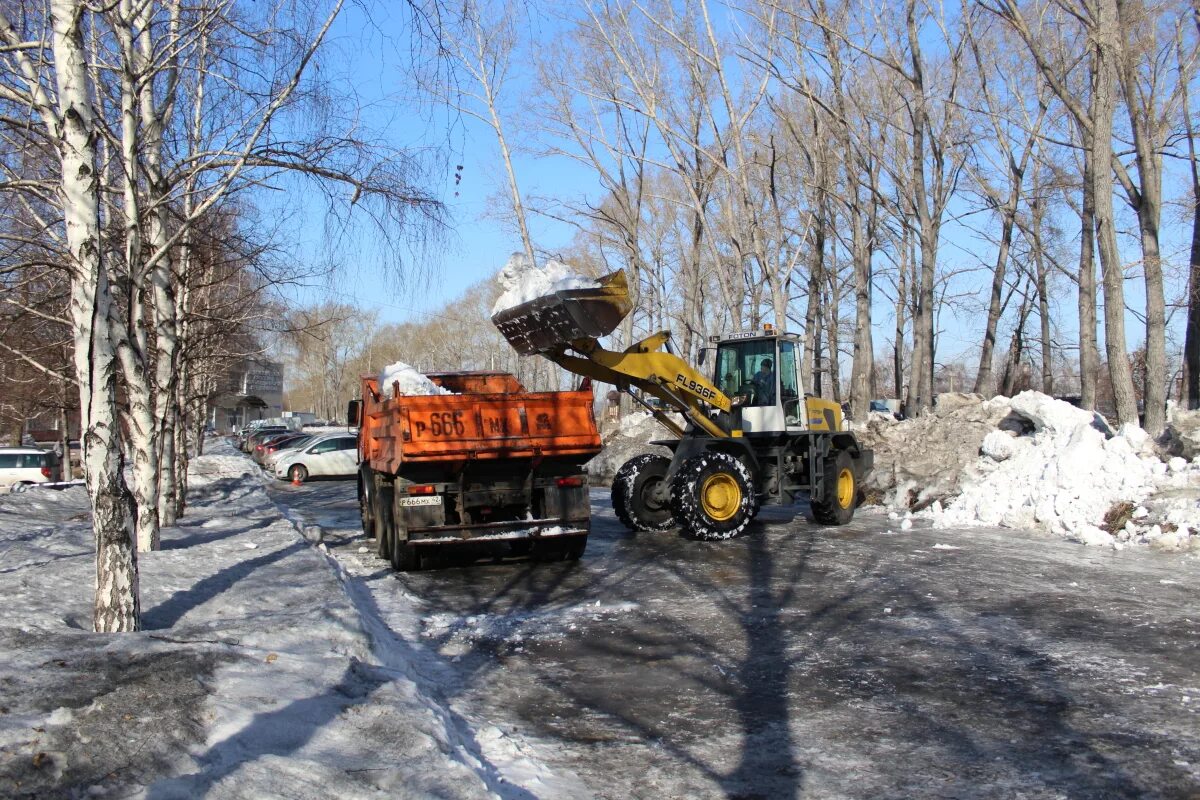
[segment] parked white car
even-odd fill
[[[274,469],[275,476],[282,479],[306,481],[309,477],[355,477],[357,473],[357,436],[353,434],[334,434],[321,437],[298,450],[288,451],[277,459]]]
[[[30,447],[0,447],[0,489],[6,489],[17,484],[33,484],[53,482],[58,479],[58,460],[56,455],[52,452]]]

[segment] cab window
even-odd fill
[[[776,366],[775,340],[749,340],[723,343],[718,347],[717,366],[715,382],[728,397],[740,396],[745,398],[744,405],[753,406],[774,405],[778,374]]]
[[[781,399],[785,402],[799,397],[799,386],[796,369],[795,346],[793,342],[787,341],[781,341],[779,348],[779,367]]]

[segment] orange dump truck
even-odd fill
[[[502,546],[514,554],[530,554],[539,559],[578,559],[584,552],[590,527],[589,485],[583,465],[602,448],[594,417],[592,391],[528,392],[511,374],[491,372],[458,372],[428,374],[433,382],[454,394],[402,395],[398,383],[381,389],[375,376],[361,378],[361,399],[350,404],[350,422],[359,426],[358,494],[364,531],[376,539],[379,555],[401,570],[421,569],[423,559],[438,547],[477,547],[481,554],[493,554]]]

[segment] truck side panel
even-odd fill
[[[594,422],[591,392],[511,393],[411,396],[383,399],[374,394],[374,381],[367,379],[366,384],[360,455],[375,472],[403,476],[407,467],[423,462],[468,461],[558,455],[593,455],[600,450],[600,438]]]

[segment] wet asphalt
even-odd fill
[[[739,539],[718,543],[692,542],[675,532],[636,534],[621,528],[608,508],[607,490],[593,490],[593,534],[579,563],[540,563],[518,559],[444,563],[435,570],[397,575],[363,547],[352,481],[273,487],[274,498],[322,529],[329,550],[376,597],[375,612],[413,643],[437,697],[473,725],[495,725],[555,774],[572,777],[593,797],[784,798],[1200,798],[1200,561],[1194,556],[1089,548],[1036,532],[989,529],[933,530],[919,523],[907,532],[880,511],[866,511],[844,528],[811,524],[804,508],[770,509]],[[418,624],[396,615],[393,596],[411,598],[420,608]],[[513,797],[551,797],[563,794],[551,785],[514,787]]]

